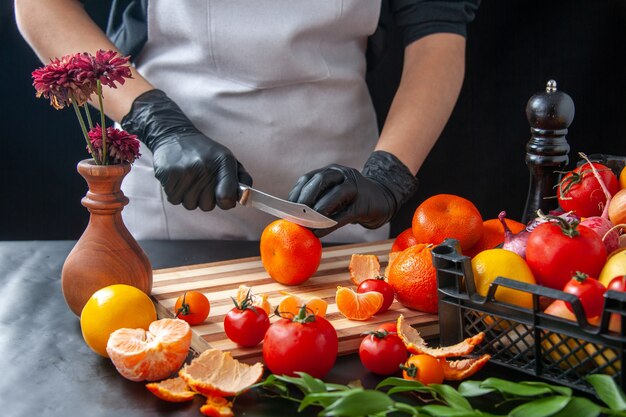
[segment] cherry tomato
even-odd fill
[[[624,292],[626,291],[626,275],[619,275],[621,276],[617,276],[610,281],[607,287],[607,290],[610,290]]]
[[[224,330],[228,338],[239,345],[247,347],[255,346],[262,341],[270,325],[269,317],[263,308],[253,307],[251,295],[249,294],[240,304],[234,301],[235,305],[226,315],[224,319]]]
[[[190,325],[196,325],[205,321],[209,314],[210,310],[210,302],[204,294],[196,291],[189,291],[178,297],[178,298],[175,304],[174,311],[176,317],[185,321]]]
[[[323,378],[333,367],[337,356],[338,348],[338,339],[336,330],[325,318],[307,313],[306,306],[302,306],[298,315],[288,318],[283,318],[271,324],[262,343],[264,363],[271,372],[278,375],[296,376],[294,372],[305,372],[317,378]]]
[[[564,292],[577,296],[581,302],[587,318],[591,318],[599,316],[602,313],[604,305],[604,294],[607,289],[597,279],[590,277],[586,274],[577,272],[563,288]],[[572,306],[570,303],[566,303],[567,308],[572,312],[574,311]]]
[[[394,301],[394,291],[392,286],[382,277],[374,279],[367,279],[361,282],[357,288],[357,293],[363,293],[371,291],[379,292],[384,296],[383,303],[379,309],[376,314],[386,312]]]
[[[565,211],[574,211],[578,216],[583,217],[600,216],[606,203],[606,198],[602,189],[598,181],[593,172],[589,163],[585,163],[566,174],[559,184],[557,197],[561,208]],[[616,194],[619,189],[619,183],[616,175],[607,166],[597,163],[592,163],[611,195]]]
[[[419,354],[417,355],[412,355],[401,368],[403,369],[403,378],[409,380],[416,380],[426,385],[434,383],[435,384],[441,384],[444,379],[444,373],[443,368],[439,361],[432,356],[424,354]]]
[[[538,225],[529,235],[526,247],[526,260],[538,284],[552,288],[562,290],[565,285],[578,270],[591,276],[598,276],[606,260],[606,250],[602,240],[596,232],[575,222],[569,223],[560,217],[546,216],[550,221]]]
[[[382,375],[390,375],[400,371],[400,365],[407,361],[408,352],[402,340],[395,334],[390,333],[380,328],[375,331],[367,333],[360,344],[359,351],[359,356],[362,363],[368,370],[374,373]]]

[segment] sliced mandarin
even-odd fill
[[[175,377],[158,382],[153,382],[146,384],[146,388],[160,399],[171,402],[183,402],[192,400],[196,394],[194,391],[192,391],[183,379],[179,377]]]
[[[367,320],[373,316],[378,311],[382,305],[384,300],[383,294],[373,291],[362,293],[358,293],[349,288],[339,286],[336,293],[336,304],[339,311],[347,318],[351,320]]]
[[[306,305],[307,311],[318,316],[325,317],[327,311],[328,303],[324,300],[316,296],[307,297],[307,298],[297,296],[297,295],[286,292],[282,292],[284,296],[280,301],[278,307],[279,314],[286,313],[296,317],[302,305]]]
[[[265,294],[258,295],[253,293],[251,287],[244,284],[241,284],[238,288],[235,299],[239,305],[246,297],[249,292],[252,299],[252,305],[255,307],[261,308],[270,316],[272,313],[272,306],[268,300],[268,296]]]
[[[113,363],[122,376],[133,381],[154,381],[166,378],[181,367],[188,354],[192,336],[191,329],[188,323],[179,319],[159,319],[150,324],[148,330],[123,328],[113,332],[109,338],[106,350]]]
[[[212,395],[206,397],[206,401],[204,405],[200,409],[201,413],[207,416],[212,417],[233,417],[234,415],[232,408],[233,403],[220,396],[210,396]]]

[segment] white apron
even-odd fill
[[[181,1],[153,0],[148,3],[148,40],[136,63],[139,71],[154,85],[168,94],[203,133],[228,147],[252,176],[255,188],[285,198],[300,175],[332,163],[361,168],[374,147],[378,137],[375,113],[365,82],[365,50],[367,37],[376,29],[380,11],[380,0],[187,0]],[[262,230],[276,218],[251,208],[238,206],[231,210],[189,211],[181,205],[171,205],[154,175],[151,152],[142,144],[141,155],[123,184],[123,191],[131,200],[122,213],[127,226],[136,239],[234,239],[259,240]],[[347,225],[330,234],[324,241],[351,242],[380,240],[388,237],[388,226],[372,231],[357,225]]]

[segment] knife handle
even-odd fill
[[[245,205],[247,201],[249,194],[249,189],[250,187],[244,184],[240,183],[239,184],[239,197],[238,201],[241,205]]]

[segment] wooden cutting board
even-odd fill
[[[362,337],[361,333],[376,329],[378,324],[397,320],[398,315],[403,314],[407,322],[417,328],[424,337],[439,336],[438,316],[407,309],[395,301],[387,312],[377,315],[366,321],[352,321],[347,319],[339,312],[335,303],[336,286],[348,286],[355,289],[355,285],[351,282],[348,267],[352,254],[357,253],[378,255],[381,265],[381,273],[387,265],[392,240],[376,242],[336,246],[324,248],[320,265],[315,275],[299,286],[285,286],[274,281],[265,271],[259,257],[253,257],[195,265],[156,270],[153,273],[153,297],[156,301],[159,318],[174,317],[173,310],[176,299],[186,291],[194,290],[202,292],[209,298],[211,305],[210,314],[204,324],[193,326],[192,348],[197,354],[209,348],[215,348],[225,351],[230,351],[234,358],[250,363],[262,360],[262,345],[249,348],[240,347],[229,340],[223,330],[223,320],[226,313],[234,306],[230,297],[234,297],[240,284],[244,284],[252,288],[253,294],[267,294],[274,309],[283,295],[279,291],[286,291],[302,296],[318,296],[328,302],[327,318],[338,332],[340,355],[357,352]],[[271,317],[272,322],[278,320],[278,317]]]

